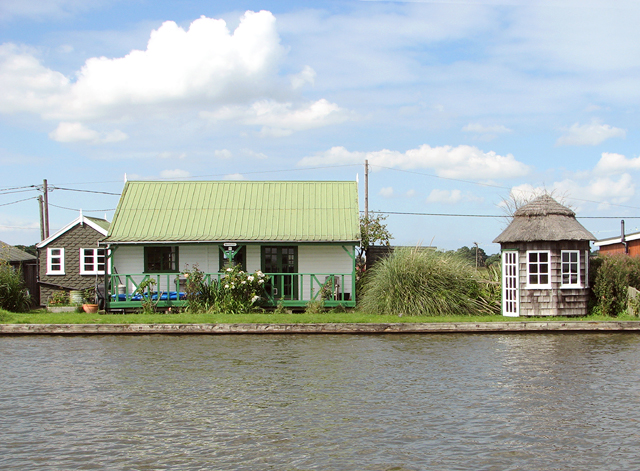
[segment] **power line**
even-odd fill
[[[32,197],[30,198],[28,198],[16,201],[10,203],[0,204],[0,206],[6,206],[11,205],[22,202],[30,200],[36,199],[38,198]]]
[[[83,212],[104,212],[115,211],[115,208],[111,209],[98,209],[88,210],[82,209]],[[80,211],[79,207],[78,209],[74,208],[70,208],[56,205],[49,203],[49,205],[57,208],[79,212]]]
[[[88,193],[103,194],[108,195],[121,196],[121,194],[119,193],[104,192],[100,191],[88,190],[74,189],[51,186],[51,189],[60,190],[71,191]]]
[[[458,217],[490,218],[500,218],[511,217],[508,215],[495,215],[473,214],[436,213],[403,212],[383,211],[375,211],[369,210],[370,213],[397,215],[406,215],[429,216]],[[585,219],[640,219],[640,215],[636,217],[632,216],[576,216],[576,218]]]

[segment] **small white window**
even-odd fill
[[[561,287],[581,287],[580,280],[580,252],[576,250],[577,251],[561,251]]]
[[[64,256],[64,248],[47,248],[47,275],[65,275]]]
[[[533,289],[551,289],[550,255],[550,251],[527,251],[527,287]]]
[[[82,248],[80,251],[80,275],[100,275],[105,273],[105,249],[99,248]]]

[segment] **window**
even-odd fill
[[[65,275],[64,258],[64,248],[47,248],[47,275]]]
[[[580,253],[577,251],[561,251],[561,274],[562,278],[561,285],[563,287],[580,287]]]
[[[144,248],[145,266],[145,273],[154,272],[156,273],[161,272],[178,272],[178,246],[152,246]]]
[[[105,249],[99,248],[82,248],[80,251],[80,275],[88,275],[105,274]]]
[[[550,251],[527,251],[527,269],[528,281],[527,285],[529,288],[544,289],[551,289],[550,268]]]

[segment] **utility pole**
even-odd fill
[[[38,198],[39,209],[40,223],[40,227],[41,241],[45,239],[44,214],[43,216],[43,199],[42,195],[39,195]]]
[[[476,246],[475,257],[475,264],[476,272],[478,269],[478,243],[476,242],[474,242],[475,248]]]
[[[368,160],[365,160],[365,170],[364,174],[365,182],[365,200],[364,213],[366,220],[368,217]]]
[[[43,181],[44,203],[44,220],[45,238],[49,238],[49,225],[48,194],[48,190],[47,181],[45,178]]]

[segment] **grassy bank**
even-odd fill
[[[9,324],[187,324],[204,323],[211,324],[264,323],[282,324],[299,323],[391,323],[474,322],[539,321],[583,320],[587,321],[638,320],[638,317],[622,316],[617,317],[597,316],[592,316],[581,318],[508,318],[496,315],[490,316],[423,316],[401,317],[390,315],[380,315],[357,311],[342,313],[307,313],[285,314],[267,313],[245,314],[194,314],[190,313],[168,314],[117,314],[51,313],[41,310],[24,313],[12,313],[0,310],[0,323]]]

